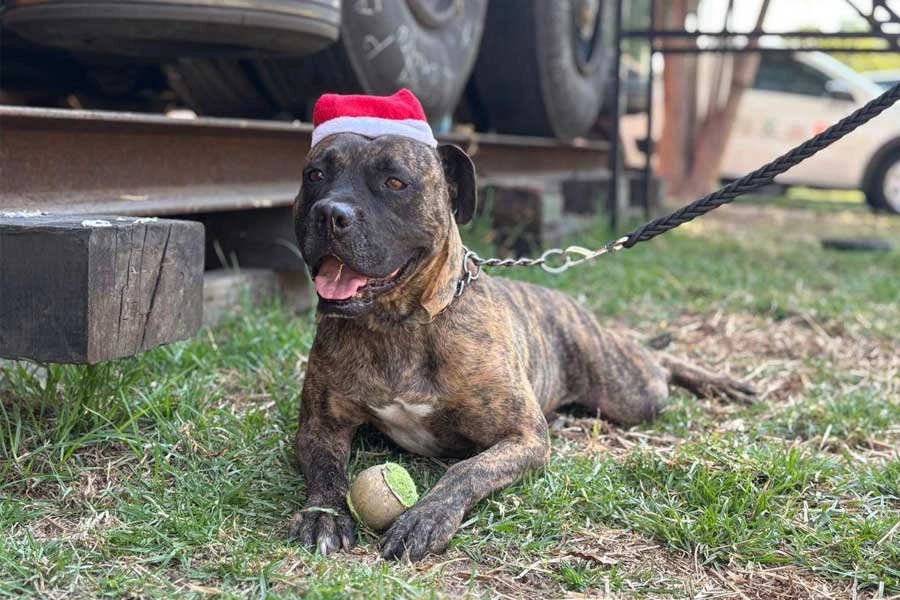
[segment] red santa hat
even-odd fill
[[[437,147],[437,142],[427,121],[422,105],[413,93],[407,89],[402,89],[390,96],[323,94],[314,107],[312,147],[325,138],[338,133],[353,133],[372,138],[388,135],[397,135],[412,139],[433,147]]]

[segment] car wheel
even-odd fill
[[[615,55],[613,47],[616,3],[612,0],[491,0],[488,9],[484,38],[474,70],[473,81],[478,100],[491,126],[500,132],[568,138],[583,135],[596,120],[613,67]]]
[[[139,58],[207,55],[222,53],[234,54],[267,52],[300,56],[315,51],[338,39],[340,20],[340,0],[217,0],[213,2],[200,0],[11,0],[4,4],[3,25],[24,37],[43,44],[93,52],[135,56]]]
[[[307,99],[326,91],[388,95],[405,86],[414,92],[433,121],[450,114],[457,103],[474,64],[483,28],[487,0],[399,0],[388,2],[343,2],[341,42],[305,60],[261,60],[256,63],[260,79],[272,97],[286,110],[295,114],[305,114]]]
[[[900,215],[900,148],[896,148],[887,154],[876,169],[873,176],[868,190],[866,190],[867,201],[873,209],[891,212]]]

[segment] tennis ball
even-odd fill
[[[351,512],[358,522],[376,531],[382,531],[388,528],[400,515],[417,502],[418,496],[415,484],[407,471],[398,464],[389,462],[371,467],[359,473],[354,480],[347,495],[347,502]]]

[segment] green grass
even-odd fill
[[[762,406],[738,407],[676,394],[669,410],[654,423],[626,431],[603,425],[586,415],[570,417],[554,438],[550,467],[483,501],[467,520],[447,554],[417,567],[376,560],[372,534],[363,531],[355,553],[325,560],[285,540],[289,517],[304,503],[305,491],[291,452],[299,392],[314,331],[311,315],[290,316],[277,306],[251,310],[191,339],[129,359],[92,367],[40,367],[26,363],[2,363],[0,371],[0,596],[422,598],[485,594],[535,597],[604,592],[643,596],[685,596],[730,574],[766,577],[786,573],[845,598],[854,586],[863,594],[900,594],[900,403],[895,354],[900,344],[900,253],[846,254],[822,250],[814,236],[828,228],[854,234],[877,228],[881,235],[900,242],[900,219],[837,212],[809,215],[802,226],[773,227],[768,219],[783,214],[775,207],[751,219],[736,210],[737,229],[726,215],[554,278],[536,271],[508,272],[579,295],[602,319],[635,328],[645,339],[665,331],[675,335],[674,352],[708,358],[728,335],[738,336],[726,356],[733,373],[751,376],[760,389],[777,388]],[[365,431],[355,444],[351,472],[391,459],[409,469],[421,491],[433,486],[446,465],[401,452],[373,431]],[[602,228],[579,242],[594,245],[608,238]],[[795,589],[770,579],[788,598]],[[698,336],[693,322],[713,329]],[[748,592],[762,583],[747,576]],[[787,346],[766,345],[783,335]]]
[[[514,274],[545,285],[555,285],[575,295],[584,294],[587,303],[601,316],[622,316],[635,323],[668,318],[675,310],[703,314],[716,310],[749,312],[779,319],[801,312],[817,319],[855,319],[861,316],[883,335],[897,336],[896,324],[900,318],[900,277],[900,252],[876,253],[846,253],[822,250],[817,242],[790,240],[791,230],[780,231],[786,239],[772,240],[770,231],[761,229],[762,238],[738,239],[725,235],[704,236],[670,233],[611,257],[601,258],[595,267],[572,269],[561,275],[552,276],[537,270]],[[609,236],[594,241],[607,241]]]
[[[793,187],[785,190],[783,194],[759,194],[746,196],[739,201],[789,208],[798,208],[813,211],[817,213],[833,213],[839,211],[850,211],[863,213],[869,210],[863,192],[856,190],[836,190]]]

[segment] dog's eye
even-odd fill
[[[315,182],[323,180],[325,176],[323,171],[319,169],[312,169],[307,172],[307,180],[311,182]]]
[[[394,177],[390,177],[385,180],[385,186],[394,191],[401,191],[405,189],[408,184]]]

